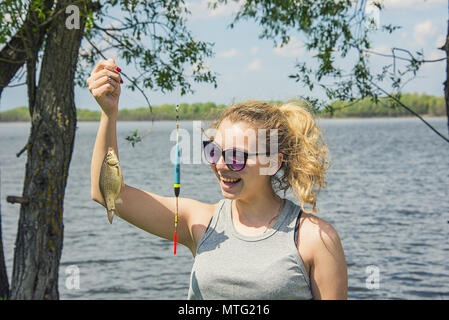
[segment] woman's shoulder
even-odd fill
[[[299,251],[303,259],[311,281],[313,294],[316,299],[346,299],[347,295],[347,270],[344,252],[339,236],[335,228],[328,222],[322,218],[312,214],[305,213],[301,222],[303,228],[300,233],[300,237],[302,242],[299,246]]]
[[[315,235],[315,236],[321,234],[325,235],[331,238],[338,236],[338,234],[332,224],[325,220],[325,219],[314,214],[303,212],[301,216],[301,223],[304,229],[306,229],[311,233]]]
[[[221,202],[222,200],[216,203],[209,203],[193,199],[189,199],[185,198],[183,202],[183,204],[188,208],[186,208],[189,213],[190,216],[195,219],[202,219],[200,220],[206,219],[206,220],[210,219],[213,215],[217,207]]]
[[[300,227],[301,233],[305,234],[309,238],[314,241],[322,240],[324,236],[324,240],[331,239],[336,239],[338,236],[336,229],[327,221],[323,218],[315,214],[304,212],[306,211],[302,210],[300,221]],[[285,200],[290,202],[292,206],[292,211],[296,212],[301,209],[301,206],[293,201],[286,199]]]
[[[210,221],[219,207],[221,207],[224,203],[226,199],[222,199],[215,203],[210,203],[204,202],[197,200],[189,199],[184,203],[189,207],[185,209],[189,212],[189,224],[194,225],[192,224],[208,225]]]
[[[336,229],[332,225],[332,224],[317,215],[303,212],[301,216],[299,238],[299,250],[306,256],[309,261],[313,260],[317,255],[324,254],[329,254],[334,255],[342,253],[343,251],[339,235]]]

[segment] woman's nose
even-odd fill
[[[227,167],[223,156],[221,156],[218,160],[216,164],[216,169],[218,170],[223,169],[227,169]]]

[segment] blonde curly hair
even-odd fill
[[[325,174],[330,167],[327,147],[312,115],[308,110],[308,104],[304,101],[298,101],[281,104],[271,104],[259,101],[250,100],[226,108],[211,128],[218,128],[222,121],[226,119],[232,122],[245,122],[259,129],[277,129],[278,137],[278,151],[284,155],[281,170],[276,174],[271,176],[271,180],[274,190],[278,191],[283,190],[285,195],[287,190],[290,189],[295,198],[299,201],[304,212],[316,214],[316,207],[317,197],[321,189],[326,187]],[[304,203],[312,204],[312,212],[305,209]],[[267,146],[269,146],[269,135],[267,135]]]

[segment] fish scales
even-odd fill
[[[103,161],[100,173],[100,191],[102,195],[106,205],[108,217],[109,222],[112,223],[113,217],[115,215],[117,215],[116,202],[120,204],[121,199],[118,197],[122,186],[124,185],[120,164],[118,158],[113,149],[109,147]]]

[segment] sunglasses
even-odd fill
[[[228,149],[223,151],[220,146],[211,141],[203,141],[203,146],[205,158],[207,162],[214,165],[218,163],[219,159],[223,156],[225,162],[228,168],[232,171],[240,171],[245,168],[248,157],[250,156],[269,155],[269,152],[263,153],[254,153],[250,154],[241,150],[235,148],[233,149]]]

